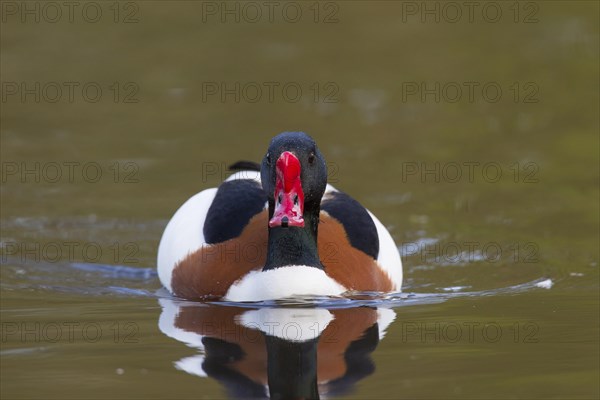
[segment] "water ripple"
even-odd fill
[[[31,265],[17,265],[9,262],[2,265],[3,279],[1,286],[3,290],[36,290],[92,296],[113,296],[158,298],[173,297],[165,290],[156,288],[159,284],[156,270],[152,268],[145,268],[116,265],[81,263],[43,263]],[[343,297],[302,297],[279,300],[252,302],[237,302],[221,301],[208,303],[228,306],[257,308],[280,307],[317,307],[321,308],[384,307],[392,308],[443,302],[453,298],[494,296],[520,293],[533,290],[550,289],[555,282],[547,277],[540,277],[533,280],[518,284],[483,290],[467,290],[473,287],[469,285],[437,287],[435,292],[424,293],[406,292],[387,293],[373,292],[349,292]]]

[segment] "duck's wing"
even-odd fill
[[[357,201],[345,193],[339,191],[329,184],[321,202],[321,219],[322,223],[319,228],[319,250],[323,262],[327,267],[328,261],[326,256],[328,252],[331,256],[338,254],[340,260],[344,261],[347,268],[353,259],[344,260],[352,255],[336,245],[336,230],[331,228],[333,224],[325,224],[329,218],[340,224],[344,235],[352,248],[359,251],[366,256],[375,261],[378,268],[385,273],[391,282],[392,290],[400,290],[402,282],[402,265],[398,249],[388,230],[374,215]],[[382,287],[386,288],[386,284],[379,283],[377,291]],[[329,246],[329,252],[321,250],[324,246]],[[362,276],[355,271],[352,276],[357,277]],[[354,259],[363,259],[359,255]],[[362,278],[363,283],[368,278]],[[343,271],[336,271],[341,275]],[[338,268],[333,265],[332,269]]]
[[[262,188],[260,181],[260,173],[254,169],[246,169],[237,172],[224,181],[218,188],[207,189],[191,197],[179,208],[166,227],[159,246],[157,264],[160,280],[166,288],[173,292],[172,281],[175,268],[187,259],[195,255],[194,265],[211,261],[215,264],[224,262],[214,255],[215,247],[231,240],[242,237],[250,222],[258,219],[259,214],[264,213],[267,205],[267,197]],[[205,249],[211,249],[203,254],[200,260],[197,253]],[[264,231],[266,236],[266,222]]]
[[[233,174],[220,185],[210,206],[207,211],[203,231],[204,239],[207,244],[214,244],[238,237],[252,218],[267,207],[267,197],[261,186],[259,171],[245,170]]]

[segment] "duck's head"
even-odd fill
[[[261,167],[261,175],[262,185],[268,196],[270,214],[269,227],[304,227],[306,213],[312,213],[316,210],[317,217],[321,200],[327,184],[327,168],[326,163],[315,142],[310,136],[302,132],[284,132],[273,138],[263,159]]]

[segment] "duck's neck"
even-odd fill
[[[323,269],[318,253],[317,240],[320,208],[305,210],[304,217],[305,226],[301,228],[299,227],[281,227],[269,228],[267,258],[263,271],[280,267],[294,265],[304,265]],[[269,216],[272,217],[273,211],[270,204]]]

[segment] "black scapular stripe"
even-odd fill
[[[239,236],[252,217],[260,212],[264,209],[267,197],[262,188],[256,181],[247,179],[243,179],[223,182],[219,187],[212,203],[208,210],[203,230],[205,242],[209,244],[219,243]]]
[[[343,192],[332,192],[327,199],[322,202],[321,209],[325,211],[341,223],[345,230],[349,240],[352,246],[362,251],[377,260],[379,252],[379,239],[376,226],[366,209],[355,200]]]
[[[243,160],[241,160],[229,165],[228,169],[231,171],[241,170],[245,170],[260,171],[262,167],[258,163],[251,161]]]

